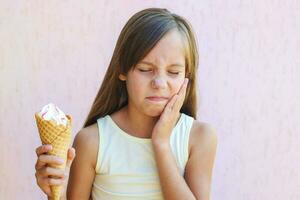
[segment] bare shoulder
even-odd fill
[[[211,148],[212,145],[216,145],[218,140],[216,129],[211,125],[207,123],[198,121],[199,120],[194,120],[191,130],[189,142],[189,151],[190,153],[197,148],[198,150],[200,149],[204,150],[207,148]]]
[[[218,142],[216,131],[210,124],[194,120],[191,131],[190,140],[189,140],[191,148],[188,161],[186,165],[184,177],[188,185],[193,193],[197,199],[209,199],[210,195],[211,181],[216,152],[217,146],[217,140]]]
[[[90,126],[82,129],[77,133],[74,140],[73,145],[76,151],[76,155],[73,161],[70,169],[70,173],[68,182],[67,193],[68,199],[87,199],[90,197],[90,193],[92,188],[93,181],[95,176],[95,169],[97,157],[98,144],[97,123]]]
[[[90,160],[89,161],[92,165],[94,168],[96,165],[98,151],[99,139],[98,128],[97,123],[95,123],[91,125],[80,130],[75,137],[74,142],[74,146],[76,150],[76,154],[80,152],[77,151],[85,151],[79,153],[84,153],[86,158]]]

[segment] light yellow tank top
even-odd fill
[[[152,148],[151,139],[145,138],[140,138],[130,135],[119,128],[109,115],[98,119],[97,122],[99,130],[99,145],[97,162],[96,167],[96,173],[92,190],[92,196],[93,200],[163,200],[162,192],[160,186],[159,176],[156,166],[153,149]],[[180,117],[170,136],[170,145],[178,167],[182,176],[183,176],[186,163],[188,159],[188,144],[190,132],[194,118],[191,117],[183,113],[181,113]]]

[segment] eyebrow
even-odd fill
[[[138,63],[146,64],[151,66],[155,67],[157,66],[153,63],[146,61],[142,61]],[[180,67],[184,67],[185,66],[179,63],[174,63],[166,67],[176,66]]]

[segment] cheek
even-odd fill
[[[180,80],[177,80],[172,82],[172,95],[177,94],[179,91],[184,81],[184,79]]]
[[[136,98],[142,98],[144,94],[145,90],[145,81],[141,80],[143,79],[136,78],[135,77],[134,82],[133,82],[129,80],[128,80],[127,84],[127,88],[129,95],[134,96]]]

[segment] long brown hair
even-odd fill
[[[197,106],[196,85],[196,73],[198,66],[198,54],[196,40],[191,25],[182,17],[170,12],[166,9],[156,8],[148,8],[133,15],[125,25],[120,34],[109,65],[102,83],[83,127],[86,127],[96,122],[98,118],[111,114],[128,104],[128,96],[125,82],[119,79],[120,74],[126,74],[131,69],[148,54],[158,41],[169,31],[175,29],[180,33],[185,43],[185,51],[186,77],[189,78],[189,84],[187,90],[186,97],[180,112],[184,113],[193,117],[196,119]]]

